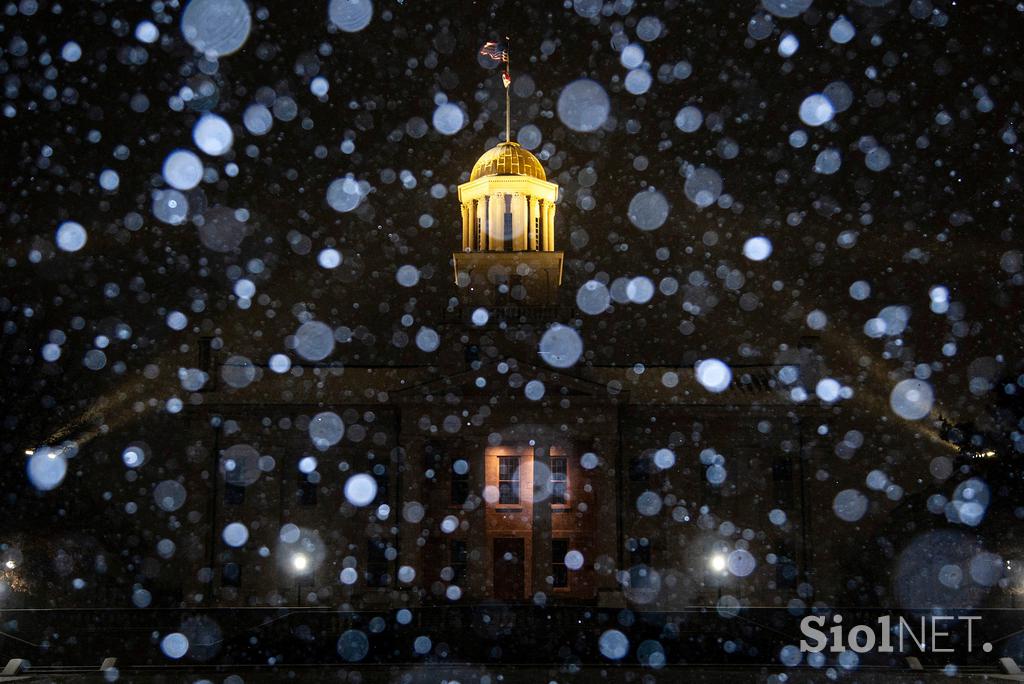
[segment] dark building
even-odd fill
[[[814,526],[831,515],[832,497],[820,497],[810,476],[824,455],[813,441],[815,405],[795,406],[778,378],[779,366],[735,366],[701,385],[693,366],[597,365],[579,363],[572,296],[559,290],[562,256],[555,248],[554,203],[558,191],[534,155],[513,143],[501,143],[482,157],[459,192],[463,208],[462,251],[455,252],[453,298],[440,330],[421,329],[416,344],[437,354],[432,366],[366,367],[321,363],[336,331],[309,316],[290,340],[296,361],[267,352],[253,359],[228,352],[245,340],[197,340],[196,366],[171,379],[187,389],[181,412],[127,421],[89,439],[87,456],[109,472],[102,478],[95,469],[89,482],[125,479],[138,495],[97,520],[78,521],[81,534],[103,549],[132,549],[86,592],[58,584],[50,601],[65,605],[279,606],[322,605],[361,608],[495,602],[572,603],[667,610],[728,600],[755,605],[783,605],[793,597],[833,596],[843,590],[841,575],[818,573],[819,566],[843,555],[843,541]],[[813,374],[813,353],[794,345],[790,372]],[[102,509],[111,492],[71,482]]]

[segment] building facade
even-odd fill
[[[595,365],[537,353],[539,342],[552,325],[570,326],[573,294],[561,290],[563,254],[556,250],[555,207],[559,192],[534,156],[514,143],[502,143],[482,156],[459,191],[462,218],[461,249],[454,252],[452,297],[432,366],[397,367],[295,362],[285,369],[230,353],[234,340],[216,338],[200,345],[195,367],[181,372],[205,379],[187,393],[179,414],[151,413],[93,437],[87,449],[96,474],[106,467],[113,483],[124,478],[129,500],[109,488],[66,482],[107,514],[81,523],[81,533],[111,568],[90,592],[71,592],[63,582],[50,587],[63,605],[135,605],[222,606],[318,605],[368,609],[443,603],[583,604],[667,611],[730,599],[754,605],[784,605],[793,597],[835,596],[843,582],[814,576],[818,558],[841,558],[836,540],[815,536],[814,521],[830,517],[831,496],[816,496],[810,474],[823,457],[815,437],[814,405],[795,406],[779,383],[777,366],[734,367],[729,388],[713,394],[696,382],[693,366]],[[810,356],[794,346],[791,367],[799,369]]]
[[[396,591],[406,603],[515,602],[631,605],[661,610],[717,601],[724,592],[743,600],[780,602],[793,594],[811,564],[804,479],[807,425],[778,389],[773,367],[740,368],[730,389],[713,397],[696,383],[692,368],[598,367],[582,364],[563,369],[547,365],[534,351],[553,314],[571,309],[561,285],[563,254],[556,250],[554,215],[558,191],[532,153],[506,141],[484,154],[459,190],[462,220],[461,249],[452,255],[457,305],[441,335],[446,339],[435,366],[403,369],[294,366],[283,376],[258,367],[249,388],[239,388],[226,353],[211,353],[210,383],[190,413],[195,480],[185,489],[204,493],[208,536],[189,545],[195,554],[182,600],[216,605],[339,604],[353,607],[394,606]],[[372,497],[360,499],[345,490],[358,474],[372,478]],[[239,547],[221,532],[232,522],[244,525],[249,537]],[[789,512],[783,524],[764,525],[773,509]],[[728,568],[728,562],[759,565],[774,557],[774,567]]]

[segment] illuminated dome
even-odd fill
[[[480,157],[474,166],[470,178],[470,182],[486,176],[518,175],[530,177],[546,181],[546,175],[538,159],[530,152],[522,148],[518,143],[510,142],[503,142],[490,149]]]
[[[516,143],[502,142],[483,154],[472,169],[470,180],[457,186],[462,222],[462,252],[555,252],[554,216],[559,195],[559,186],[547,180],[539,159]],[[456,256],[457,265],[465,261],[462,257]]]

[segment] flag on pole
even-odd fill
[[[486,56],[496,61],[504,62],[508,62],[508,51],[496,41],[487,41],[480,50],[479,54]]]
[[[503,84],[506,89],[510,86],[512,80],[510,75],[507,70],[502,73],[502,80]]]

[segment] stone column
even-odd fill
[[[473,250],[483,250],[483,223],[480,219],[480,200],[473,200],[473,237],[474,239]]]
[[[517,218],[514,224],[516,239],[514,248],[518,250],[527,250],[529,241],[529,198],[524,194],[519,194],[516,196],[517,212]]]
[[[511,197],[510,207],[512,216],[512,245],[505,245],[505,248],[514,250],[519,249],[519,235],[523,219],[520,202],[521,195],[514,193]]]
[[[555,251],[554,232],[554,226],[555,206],[553,202],[547,203],[547,208],[545,226],[545,236],[546,251]]]
[[[486,250],[490,249],[491,240],[490,242],[491,204],[491,196],[484,196],[484,209],[482,219],[482,225],[481,234],[482,236],[480,248],[482,250]]]
[[[470,241],[471,237],[470,226],[470,214],[469,203],[461,203],[462,233],[462,250],[465,251],[470,248]]]
[[[538,236],[536,227],[538,218],[541,214],[541,201],[536,198],[529,198],[529,225],[526,226],[526,229],[529,234],[528,249],[536,252],[542,248],[538,243]]]
[[[538,243],[537,247],[538,251],[546,251],[546,224],[547,204],[543,199],[538,199],[537,203],[539,224],[538,235],[537,239]]]
[[[552,560],[551,553],[552,523],[550,493],[550,449],[546,446],[536,446],[533,451],[533,485],[532,506],[531,547],[531,596],[541,592],[550,597],[552,587],[548,580],[552,570],[551,564]]]
[[[553,251],[553,241],[551,238],[551,224],[552,204],[549,202],[545,202],[543,223],[542,230],[542,240],[544,244],[544,251]]]
[[[535,215],[534,208],[534,199],[530,196],[524,196],[526,206],[524,226],[525,230],[525,249],[530,250],[532,249],[532,228],[533,216]]]
[[[502,239],[503,227],[504,199],[504,194],[497,193],[488,197],[489,207],[488,249],[494,251],[503,249]]]

